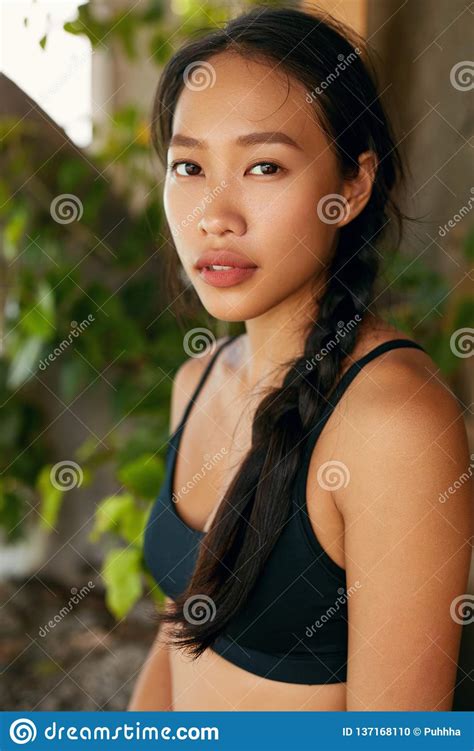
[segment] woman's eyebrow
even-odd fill
[[[268,131],[264,132],[255,132],[240,136],[234,141],[238,145],[244,146],[262,143],[279,143],[288,145],[299,150],[303,150],[301,146],[288,135],[279,131]],[[173,135],[169,143],[169,147],[176,146],[181,146],[193,148],[199,148],[208,149],[209,147],[206,141],[198,139],[178,133]]]

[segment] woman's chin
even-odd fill
[[[218,320],[230,323],[244,322],[249,319],[247,312],[241,313],[237,310],[235,308],[231,309],[227,306],[206,304],[203,301],[203,305],[210,316]]]

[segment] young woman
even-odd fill
[[[167,164],[163,202],[180,264],[204,308],[217,320],[246,323],[244,335],[221,338],[205,357],[190,357],[179,369],[174,382],[166,478],[149,519],[145,539],[145,561],[167,597],[157,638],[136,684],[129,710],[450,710],[462,627],[454,609],[467,586],[472,520],[467,482],[444,504],[438,498],[466,469],[470,461],[462,411],[423,347],[375,314],[377,268],[381,259],[379,239],[400,217],[390,197],[400,175],[400,161],[365,52],[333,21],[292,8],[276,9],[263,6],[184,46],[165,66],[154,104],[154,146]]]

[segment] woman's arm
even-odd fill
[[[173,711],[172,700],[172,686],[169,656],[169,650],[162,641],[165,633],[164,626],[161,626],[151,648],[134,687],[133,693],[127,708],[128,711]]]
[[[439,379],[406,364],[393,367],[385,364],[371,370],[347,402],[336,459],[343,459],[351,473],[348,485],[335,493],[335,500],[344,518],[349,630],[349,651],[347,685],[347,710],[407,710],[450,711],[452,706],[462,625],[460,601],[465,598],[471,555],[471,539],[473,532],[472,478],[473,472],[462,413],[450,391]]]
[[[161,630],[165,628],[163,625],[159,631],[137,680],[128,708],[129,711],[172,711],[172,680],[169,657],[169,648],[165,648],[163,636],[166,632]],[[190,358],[180,365],[174,377],[171,394],[170,413],[170,433],[174,432],[180,422],[186,406],[209,359],[213,352],[205,357],[199,358]],[[164,602],[169,603],[170,599],[166,597]],[[222,338],[216,344],[221,344]]]

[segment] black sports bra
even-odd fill
[[[424,351],[422,346],[408,339],[394,339],[377,346],[350,366],[336,385],[327,408],[306,438],[300,469],[297,474],[290,514],[257,582],[243,607],[212,645],[212,650],[241,668],[268,679],[299,684],[319,684],[344,682],[347,675],[348,641],[347,598],[345,569],[339,566],[322,548],[311,525],[306,506],[306,479],[313,448],[332,411],[348,386],[365,364],[389,350],[401,347],[415,347]],[[204,372],[177,428],[170,437],[166,455],[166,475],[147,522],[144,540],[144,556],[151,573],[166,595],[173,598],[185,590],[195,566],[198,549],[206,533],[188,526],[178,514],[173,498],[173,483],[176,458],[183,429],[193,405],[219,352],[236,337],[230,337],[214,354]],[[268,499],[277,504],[278,499]]]

